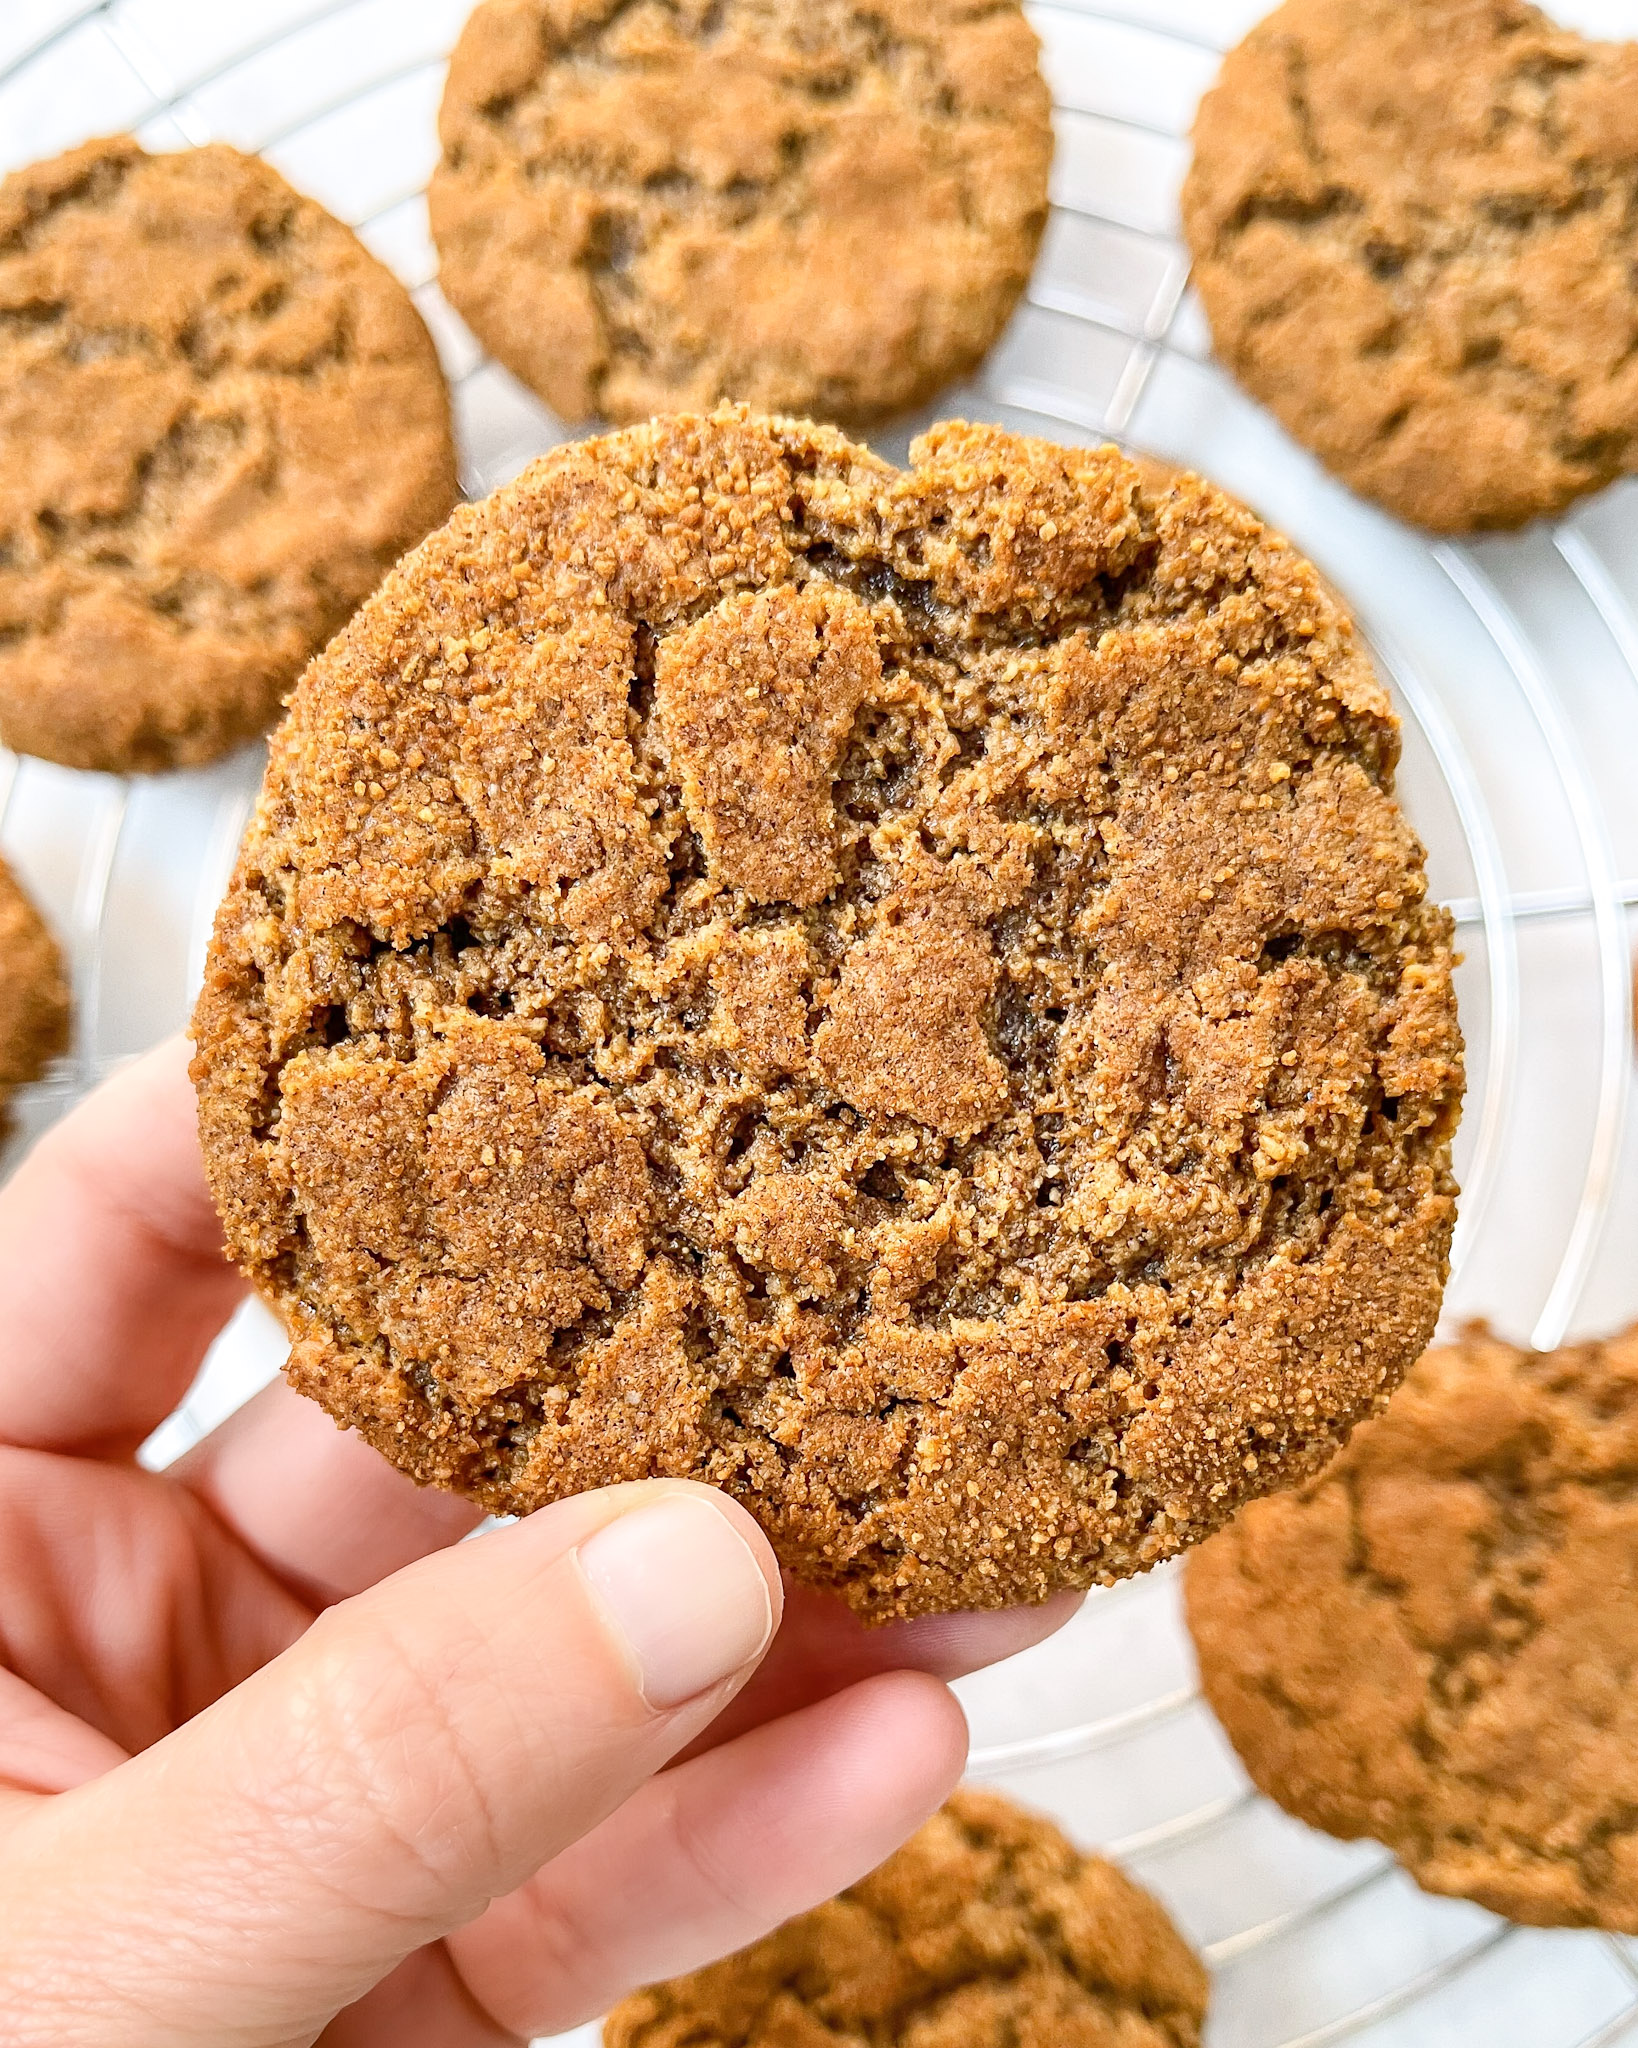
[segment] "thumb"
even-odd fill
[[[0,1886],[0,1979],[7,1987],[6,2041],[66,2048],[118,2039],[124,2048],[260,2048],[307,2039],[414,1950],[470,1920],[611,1812],[711,1720],[758,1662],[778,1625],[780,1581],[765,1539],[740,1507],[704,1487],[657,1482],[583,1496],[424,1560],[324,1614],[290,1650],[177,1733],[93,1783],[39,1804],[7,1837]]]

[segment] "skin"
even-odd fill
[[[721,1495],[668,1481],[581,1496],[466,1544],[475,1511],[413,1484],[278,1383],[161,1477],[136,1466],[136,1448],[178,1401],[244,1289],[224,1260],[199,1161],[183,1047],[176,1042],[122,1072],[45,1138],[0,1196],[0,1967],[3,2048],[275,2048],[318,2041],[340,2048],[496,2048],[591,2018],[637,1984],[701,1966],[831,1895],[877,1864],[945,1798],[965,1761],[966,1725],[943,1680],[1039,1641],[1072,1612],[1072,1599],[1022,1613],[937,1617],[867,1633],[838,1604],[787,1586],[751,1519]],[[724,1670],[673,1701],[587,1577],[599,1532],[683,1498],[725,1518],[739,1572],[701,1590]],[[716,1672],[703,1639],[684,1661]]]

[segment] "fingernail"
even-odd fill
[[[676,1707],[738,1673],[766,1648],[775,1624],[767,1581],[749,1545],[723,1512],[698,1496],[671,1495],[606,1525],[579,1548],[580,1568],[635,1664],[644,1700],[659,1711]]]

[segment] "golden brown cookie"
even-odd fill
[[[1052,1823],[994,1794],[965,1787],[877,1872],[738,1955],[625,2000],[604,2023],[606,2048],[975,2048],[1198,2048],[1209,1989],[1205,1970],[1158,1903],[1108,1861],[1079,1853]]]
[[[298,671],[403,550],[449,513],[457,492],[447,395],[430,338],[403,288],[344,227],[261,162],[223,146],[149,157],[131,140],[114,138],[15,173],[0,183],[0,741],[72,766],[130,772],[207,760],[263,729]]]
[[[726,409],[558,450],[412,555],[302,678],[217,928],[196,1025],[205,1153],[232,1249],[292,1329],[292,1379],[415,1475],[512,1510],[649,1473],[698,1476],[743,1498],[793,1570],[874,1616],[1028,1600],[1143,1568],[1202,1536],[1251,1496],[1308,1476],[1388,1393],[1433,1331],[1454,1210],[1448,1151],[1462,1082],[1446,914],[1426,902],[1422,851],[1391,796],[1398,726],[1347,621],[1291,546],[1197,477],[1153,486],[1113,448],[1081,452],[953,423],[920,440],[903,474],[831,431]]]
[[[1477,1328],[1419,1361],[1381,1419],[1366,1426],[1328,1472],[1299,1492],[1255,1504],[1189,1561],[1187,1609],[1207,1696],[1258,1786],[1297,1816],[1338,1836],[1382,1839],[1426,1889],[1467,1897],[1521,1922],[1638,1931],[1638,1692],[1633,1685],[1638,1614],[1638,1332],[1545,1354],[1521,1351]]]
[[[455,49],[440,120],[444,155],[429,196],[443,289],[488,349],[566,417],[628,421],[727,399],[859,425],[913,407],[974,367],[998,336],[1026,285],[1046,219],[1052,112],[1033,33],[1012,0],[663,0],[483,0]]]
[[[0,1138],[7,1132],[9,1099],[15,1090],[37,1079],[51,1060],[67,1048],[70,1017],[69,992],[60,954],[41,917],[6,863],[0,859]]]
[[[1442,532],[1518,526],[1638,467],[1638,45],[1589,43],[1519,0],[1286,0],[1231,53],[1198,115],[1183,214],[1218,352],[1250,390],[1347,483],[1406,519]]]

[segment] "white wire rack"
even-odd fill
[[[1041,0],[1032,8],[1059,112],[1052,219],[1028,302],[975,383],[939,404],[1065,440],[1112,436],[1211,473],[1292,533],[1354,605],[1406,720],[1402,790],[1468,954],[1459,975],[1472,1084],[1458,1153],[1465,1193],[1448,1309],[1545,1344],[1638,1315],[1638,1123],[1631,1108],[1630,935],[1638,883],[1638,485],[1622,486],[1521,537],[1436,547],[1347,496],[1212,366],[1175,219],[1193,108],[1224,50],[1262,10],[1262,0]],[[1199,1699],[1171,1569],[1095,1596],[1059,1639],[961,1687],[975,1731],[973,1771],[1058,1814],[1078,1839],[1110,1848],[1166,1899],[1215,1969],[1211,2048],[1638,2047],[1638,1943],[1513,1928],[1464,1903],[1426,1898],[1374,1844],[1338,1844],[1302,1828],[1253,1794]],[[492,490],[565,430],[478,348],[438,295],[423,205],[444,59],[468,0],[0,0],[0,170],[120,126],[163,148],[221,138],[261,152],[356,228],[409,285],[439,344],[455,395],[465,488]],[[73,1054],[21,1103],[22,1144],[114,1064],[183,1022],[215,905],[253,799],[261,757],[256,749],[208,771],[123,782],[0,755],[0,836],[67,938],[79,1011]],[[151,1455],[173,1454],[275,1367],[277,1336],[251,1315],[237,1324]],[[1638,0],[1565,0],[1553,10],[1593,33],[1638,35]]]

